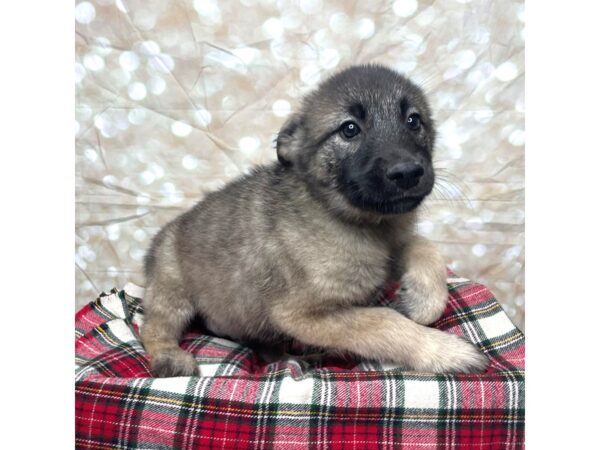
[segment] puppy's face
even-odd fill
[[[339,209],[357,210],[377,215],[400,214],[414,210],[432,190],[434,183],[432,156],[435,134],[429,108],[422,91],[408,80],[395,72],[380,66],[355,66],[341,72],[326,81],[304,101],[301,111],[291,117],[280,132],[277,143],[278,157],[281,163],[302,174]]]

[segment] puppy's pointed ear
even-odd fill
[[[285,167],[289,167],[293,166],[297,159],[299,154],[303,123],[302,117],[298,114],[292,114],[286,121],[278,134],[276,141],[276,145],[277,157],[280,163]]]

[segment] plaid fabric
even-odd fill
[[[229,341],[190,331],[180,345],[196,356],[203,376],[153,379],[138,333],[143,321],[142,289],[133,285],[104,294],[76,314],[76,448],[105,449],[122,448],[219,449],[522,449],[524,439],[524,336],[511,322],[492,295],[484,286],[460,278],[448,278],[449,304],[443,317],[432,326],[461,335],[478,344],[491,359],[491,366],[485,373],[476,375],[436,375],[403,371],[397,367],[348,360],[328,360],[314,367],[295,357],[271,364],[263,363],[250,349]],[[398,286],[393,286],[381,303],[389,302]]]

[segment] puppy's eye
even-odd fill
[[[349,121],[342,124],[341,130],[341,134],[347,139],[351,139],[358,135],[361,131],[357,124],[353,122]]]
[[[413,113],[407,119],[406,123],[408,128],[412,130],[418,130],[421,126],[421,120],[419,114]]]

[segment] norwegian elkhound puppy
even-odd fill
[[[278,162],[258,168],[215,192],[165,226],[154,239],[145,261],[147,284],[144,301],[145,319],[141,335],[156,377],[198,375],[198,366],[192,355],[182,350],[177,343],[194,316],[200,315],[209,330],[218,335],[241,341],[270,345],[291,339],[334,352],[348,352],[362,358],[397,363],[409,370],[438,373],[482,371],[489,361],[475,346],[460,337],[425,326],[440,318],[448,300],[445,263],[430,242],[414,233],[418,207],[435,185],[432,160],[436,130],[423,91],[400,74],[379,65],[362,65],[343,70],[321,84],[282,127],[276,142]],[[376,306],[373,301],[386,283],[401,279],[401,297],[393,307]]]

